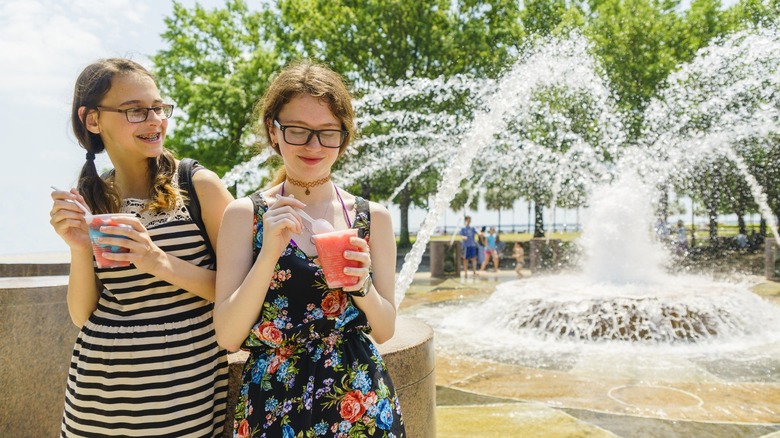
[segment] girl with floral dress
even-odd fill
[[[234,424],[235,437],[406,437],[399,401],[385,364],[367,334],[380,344],[391,338],[395,328],[394,283],[396,251],[390,216],[386,208],[350,194],[331,182],[331,168],[354,135],[354,117],[350,95],[340,76],[322,65],[304,62],[286,68],[275,78],[257,107],[262,135],[285,162],[271,188],[234,201],[227,208],[220,233],[215,322],[218,343],[232,352],[241,348],[251,353],[244,369]],[[336,230],[356,228],[359,236],[350,238],[357,251],[346,251],[343,258],[358,262],[359,267],[346,267],[344,273],[355,277],[356,285],[333,289],[328,287],[311,238],[313,233],[308,222],[301,221],[300,209],[315,219],[325,218]]]

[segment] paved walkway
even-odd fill
[[[532,367],[469,356],[437,347],[436,370],[437,396],[436,427],[439,438],[511,437],[701,437],[780,438],[780,354],[759,355],[758,362],[749,357],[731,357],[727,364],[689,360],[670,363],[670,375],[632,376],[604,373],[599,363],[588,363],[574,359],[565,367]],[[468,278],[432,279],[429,273],[417,273],[401,304],[400,313],[414,316],[416,311],[442,303],[487,297],[499,283],[517,279],[513,270],[502,270]],[[757,277],[752,291],[780,307],[780,283],[766,282]],[[41,256],[31,263],[54,264],[66,262],[60,254]],[[623,357],[625,370],[635,367],[635,357]]]
[[[688,371],[673,376],[663,385],[652,383],[665,380],[663,376],[604,375],[598,371],[598,364],[579,363],[568,368],[535,368],[471,357],[436,346],[437,419],[437,438],[476,437],[771,437],[780,438],[780,357],[774,357],[762,364],[763,369],[746,375],[718,375],[715,364],[687,363],[673,364]],[[513,270],[504,270],[497,273],[485,272],[474,278],[431,279],[429,273],[418,273],[402,302],[400,312],[412,315],[418,310],[438,303],[488,296],[498,283],[518,279]],[[752,288],[754,292],[780,305],[780,283],[763,282]],[[627,368],[631,368],[633,358],[625,357]],[[697,375],[705,368],[706,376]]]

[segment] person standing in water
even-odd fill
[[[476,240],[478,233],[476,229],[471,224],[471,216],[465,216],[464,220],[464,224],[459,233],[462,237],[464,254],[463,252],[463,258],[464,276],[468,278],[468,271],[469,261],[472,264],[473,276],[477,275],[478,246]]]
[[[133,60],[116,58],[97,61],[85,68],[76,81],[72,110],[73,132],[87,155],[76,190],[52,192],[51,225],[70,248],[71,263],[66,302],[72,321],[81,328],[73,351],[67,383],[61,437],[125,437],[220,436],[224,427],[228,378],[226,352],[217,345],[212,318],[216,276],[215,261],[197,224],[193,221],[178,190],[177,161],[163,145],[173,106],[163,100],[150,72]],[[201,202],[203,221],[214,246],[224,211],[232,198],[215,173],[201,169],[192,178]],[[105,259],[130,263],[126,267],[97,268],[83,212],[73,201],[85,203],[93,213],[132,213],[131,217],[115,217],[113,221],[126,227],[103,226],[100,231],[120,237],[102,237],[102,243],[127,249],[127,253],[105,253]],[[95,155],[106,151],[115,168],[101,178],[94,164]]]

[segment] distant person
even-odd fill
[[[761,235],[757,233],[755,229],[752,229],[749,237],[748,238],[748,247],[750,251],[754,251],[755,250],[761,246],[763,240]]]
[[[76,81],[71,114],[74,135],[87,156],[76,189],[52,192],[51,225],[69,247],[71,260],[67,297],[68,311],[73,322],[81,328],[71,357],[67,382],[61,436],[140,437],[187,436],[221,436],[225,420],[228,379],[227,353],[217,345],[212,318],[217,263],[207,243],[215,248],[223,213],[232,197],[214,172],[203,169],[193,174],[193,185],[199,199],[207,236],[203,235],[187,208],[179,191],[177,172],[179,162],[163,145],[174,105],[164,102],[151,74],[134,60],[115,58],[98,61],[86,67]],[[103,237],[104,243],[124,248],[130,252],[105,254],[105,260],[131,263],[123,267],[97,267],[83,212],[72,200],[86,204],[94,214],[130,213],[135,215],[113,219],[127,227],[104,226],[100,231],[125,237]],[[95,155],[106,151],[114,168],[100,177],[94,163]]]
[[[676,248],[678,255],[683,255],[688,249],[687,230],[684,224],[683,220],[678,220],[677,224],[676,233]]]
[[[465,278],[468,277],[468,265],[470,261],[472,263],[473,275],[477,276],[477,253],[478,249],[475,237],[477,235],[477,231],[471,224],[471,216],[465,216],[464,220],[464,224],[459,233],[462,237],[464,249],[463,260]]]
[[[522,271],[525,266],[525,253],[521,242],[515,242],[513,249],[513,257],[516,263],[515,266],[515,271],[519,277],[523,277]]]
[[[498,246],[498,238],[495,227],[490,227],[489,232],[484,236],[486,237],[485,258],[480,269],[483,273],[487,266],[488,262],[492,261],[494,265],[494,272],[498,272],[499,260],[497,248]]]
[[[748,246],[748,239],[747,235],[741,232],[737,234],[736,239],[736,244],[738,249],[746,249]]]
[[[661,217],[659,217],[655,225],[655,231],[658,241],[665,243],[667,243],[669,239],[670,234],[670,230],[665,220]]]
[[[475,239],[477,244],[477,265],[481,266],[484,260],[485,256],[484,252],[486,247],[486,237],[485,237],[487,226],[482,226]]]

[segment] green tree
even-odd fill
[[[197,4],[191,10],[174,1],[173,15],[165,19],[166,29],[162,36],[168,47],[152,56],[162,92],[173,99],[177,106],[174,132],[165,142],[178,156],[191,156],[221,175],[237,164],[247,160],[254,152],[255,137],[251,131],[253,106],[267,86],[270,75],[278,66],[276,53],[269,48],[268,37],[264,32],[266,15],[256,11],[250,11],[243,0],[231,0],[221,9],[207,10]]]
[[[506,183],[489,187],[486,189],[484,197],[487,209],[498,211],[498,226],[500,231],[501,221],[501,210],[507,210],[512,209],[515,201],[520,198],[520,194],[518,188],[509,182]]]
[[[727,25],[736,28],[743,28],[746,26],[771,26],[778,22],[780,18],[780,0],[741,0],[726,12],[725,20]]]
[[[552,35],[559,35],[573,28],[581,28],[585,23],[586,17],[581,4],[577,1],[557,0],[529,0],[523,2],[524,7],[520,15],[524,30],[529,34],[544,37]]]
[[[659,87],[671,72],[681,63],[691,60],[698,49],[707,45],[712,39],[725,31],[721,18],[720,0],[694,0],[689,9],[681,13],[680,0],[600,0],[592,2],[593,9],[588,25],[588,35],[595,44],[595,52],[603,64],[614,89],[618,95],[622,106],[631,119],[631,133],[637,136],[642,124],[642,114],[647,103],[656,94]]]
[[[425,2],[406,0],[331,1],[319,0],[279,0],[280,15],[276,27],[276,35],[283,52],[325,61],[350,79],[358,91],[380,86],[389,86],[411,78],[447,78],[459,73],[482,74],[496,74],[512,55],[521,33],[516,2],[505,0],[451,2],[444,0]],[[391,163],[398,171],[377,172],[358,181],[357,188],[375,199],[385,199],[413,172],[429,158],[420,153],[419,158],[412,157]],[[397,197],[402,216],[400,246],[409,246],[407,210],[410,206],[425,207],[430,193],[435,189],[439,175],[434,167],[409,183]],[[412,100],[392,104],[392,110],[436,112],[434,101]],[[381,153],[377,148],[387,148],[387,142],[358,148],[353,155],[355,160]],[[362,126],[363,136],[386,135],[389,127],[371,123]],[[406,143],[403,147],[423,149],[424,144]],[[446,108],[441,105],[445,113],[459,110],[457,106]]]

